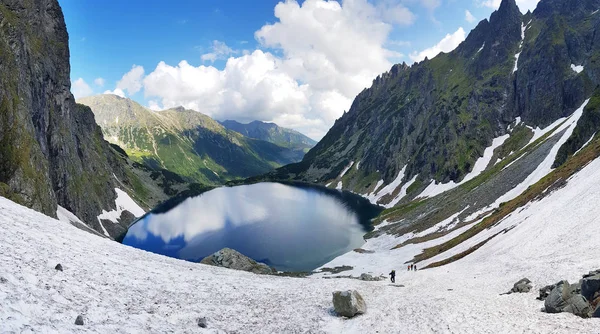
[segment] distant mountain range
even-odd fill
[[[207,184],[221,184],[229,180],[247,177],[267,172],[283,165],[302,160],[305,151],[315,142],[294,131],[281,128],[274,124],[254,122],[249,131],[236,131],[228,129],[208,116],[198,112],[180,107],[161,111],[153,111],[144,107],[132,100],[114,95],[107,94],[82,98],[77,101],[91,108],[107,140],[122,147],[133,160],[145,163],[156,168],[163,168],[183,176],[191,181]],[[250,133],[247,137],[240,132]]]
[[[281,127],[274,123],[255,121],[245,124],[232,120],[221,121],[220,123],[225,127],[229,129],[240,133],[248,137],[270,142],[280,146],[296,150],[302,150],[306,152],[317,144],[317,142],[297,131]]]

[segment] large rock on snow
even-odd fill
[[[333,301],[334,309],[337,314],[341,316],[349,317],[353,317],[358,314],[364,314],[366,311],[366,304],[364,300],[360,294],[355,290],[349,290],[345,291],[335,291],[333,294]]]
[[[527,278],[523,278],[514,284],[513,288],[511,289],[509,293],[527,293],[531,291],[532,287],[531,281]]]
[[[223,267],[238,270],[246,271],[259,274],[273,274],[277,271],[263,263],[260,263],[253,260],[235,250],[228,248],[224,248],[203,259],[200,263],[210,265]]]
[[[591,301],[593,296],[598,292],[600,291],[600,274],[597,274],[593,276],[584,277],[581,282],[581,293],[586,299]]]
[[[569,312],[578,316],[586,318],[590,316],[591,308],[587,299],[577,292],[578,288],[578,285],[571,285],[566,281],[562,281],[557,283],[555,288],[553,289],[545,300],[545,308],[546,312],[551,313]]]
[[[379,277],[375,277],[369,274],[364,273],[360,275],[359,279],[365,281],[379,281],[382,279]]]

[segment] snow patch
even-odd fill
[[[534,133],[534,135],[526,146],[531,144],[551,131],[567,120],[568,117],[564,117],[558,119],[554,122],[548,126],[541,130],[538,126],[535,130],[531,127],[529,127]]]
[[[516,54],[515,55],[515,63],[513,71],[514,74],[518,69],[518,62],[521,52],[525,37],[525,32],[526,28],[525,24],[522,24],[521,31],[521,41],[519,46],[519,50],[521,50]],[[527,24],[529,25],[529,24],[531,21]]]
[[[483,50],[485,46],[485,42],[484,42],[480,49],[475,53],[477,54]]]
[[[358,170],[360,165],[361,161],[358,161],[356,165],[356,170]]]
[[[385,186],[385,187],[378,191],[376,190],[383,184],[383,180],[377,183],[376,187],[373,192],[365,197],[372,203],[375,204],[383,197],[394,192],[395,189],[401,184],[404,177],[405,176],[406,166],[404,166],[395,179],[389,184]]]
[[[338,177],[338,178],[342,178],[348,171],[353,166],[354,162],[355,161],[351,161],[349,165],[342,171]]]
[[[463,180],[458,183],[453,181],[443,184],[439,184],[434,181],[432,181],[429,185],[418,197],[419,198],[433,197],[454,188],[471,180],[481,174],[489,164],[493,156],[494,150],[502,145],[510,137],[509,133],[505,135],[501,136],[494,139],[491,146],[485,149],[483,157],[480,157],[476,162],[471,172],[464,177]]]
[[[575,72],[579,74],[580,73],[584,70],[584,66],[580,65],[579,66],[572,64],[571,65],[571,69]]]
[[[104,210],[97,218],[102,226],[101,220],[108,220],[117,223],[123,211],[128,211],[132,213],[135,217],[140,217],[145,214],[145,211],[125,192],[115,187],[115,191],[118,197],[115,199],[116,209],[109,211]],[[107,234],[105,229],[104,231],[106,235]],[[104,226],[101,227],[104,229]]]
[[[556,156],[560,148],[571,136],[576,126],[578,121],[583,114],[583,110],[589,101],[589,99],[584,102],[582,106],[575,111],[555,132],[556,133],[565,132],[556,144],[552,148],[548,155],[536,169],[521,183],[499,198],[492,204],[491,208],[497,208],[501,203],[506,202],[515,198],[528,188],[530,186],[536,183],[549,173],[552,171],[552,166],[556,158]]]
[[[58,220],[68,223],[79,223],[85,225],[78,217],[65,208],[59,205],[58,204],[56,215],[57,213]]]
[[[394,206],[403,198],[407,195],[407,191],[410,186],[416,181],[418,175],[415,175],[413,178],[403,185],[398,195],[389,203],[385,205],[383,207],[390,208]]]
[[[518,68],[518,62],[521,52],[517,52],[519,53],[516,53],[514,57],[515,57],[515,62],[513,70],[512,74],[513,73],[517,72]]]
[[[336,187],[337,190],[342,190],[343,186],[343,185],[342,181],[339,181]]]

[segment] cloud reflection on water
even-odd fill
[[[197,260],[223,247],[231,247],[255,259],[267,259],[273,263],[293,267],[303,263],[303,267],[313,267],[315,262],[334,257],[352,248],[361,246],[364,232],[359,223],[358,215],[337,198],[313,189],[306,189],[275,183],[261,183],[253,185],[217,188],[200,196],[188,199],[166,213],[160,214],[151,214],[130,228],[127,237],[132,237],[142,242],[148,238],[149,234],[162,240],[166,247],[171,241],[184,239],[183,246],[178,254],[181,259]]]

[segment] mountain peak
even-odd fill
[[[522,14],[515,1],[516,0],[503,0],[500,5],[499,9],[493,13],[490,18],[490,23],[493,25],[504,25],[508,24],[509,25],[518,18],[520,22]]]

